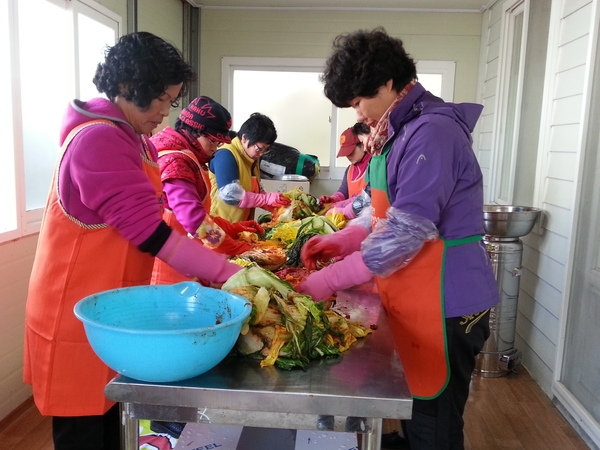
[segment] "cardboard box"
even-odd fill
[[[310,181],[295,181],[273,180],[261,180],[262,185],[266,192],[279,192],[284,193],[297,188],[305,192],[309,192],[310,188]]]
[[[226,450],[257,450],[274,449],[273,443],[277,443],[276,450],[358,450],[356,433],[316,431],[233,426],[192,423],[187,423],[176,445],[174,450],[207,450],[211,449]]]

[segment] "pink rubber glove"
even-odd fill
[[[321,301],[329,299],[333,293],[342,290],[358,285],[362,284],[372,279],[373,275],[365,265],[360,251],[356,251],[342,260],[311,274],[301,283],[295,288],[298,292],[309,295],[316,301]]]
[[[342,214],[343,212],[345,218],[349,220],[354,219],[356,216],[353,209],[353,204],[354,198],[351,198],[349,202],[342,208]]]
[[[326,203],[334,203],[339,202],[345,199],[345,197],[343,193],[338,191],[339,192],[337,192],[330,196],[321,196],[319,199],[319,203],[322,205]]]
[[[325,262],[337,257],[343,258],[360,249],[361,242],[368,236],[369,231],[361,226],[357,225],[349,225],[343,229],[334,233],[326,235],[319,235],[309,239],[302,248],[301,253],[301,259],[304,266],[310,269],[315,269],[318,261]]]
[[[274,207],[284,207],[291,204],[291,200],[282,194],[277,192],[269,193],[254,193],[246,191],[242,199],[239,204],[239,208],[252,208],[269,206]]]
[[[177,232],[173,231],[157,255],[157,257],[185,276],[190,277],[194,277],[211,282],[215,284],[222,284],[233,275],[243,268],[227,261],[227,256],[215,252],[205,247],[195,239],[191,239]]]
[[[331,205],[330,210],[335,209],[343,213],[345,218],[349,220],[355,218],[356,216],[354,212],[352,207],[355,196],[353,197],[339,201]]]

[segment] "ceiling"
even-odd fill
[[[407,9],[420,10],[454,11],[459,10],[464,11],[481,12],[488,8],[496,0],[365,0],[250,0],[186,0],[192,5],[211,9],[215,8],[226,9],[281,8],[306,9],[370,9],[403,10]]]

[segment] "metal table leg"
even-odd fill
[[[120,403],[121,419],[121,446],[122,450],[139,450],[139,424],[138,420],[131,417],[129,413],[129,403]]]
[[[381,447],[381,437],[382,425],[383,419],[379,418],[375,418],[371,420],[372,424],[372,427],[369,433],[362,434],[362,441],[361,450],[379,450]]]

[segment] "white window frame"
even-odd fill
[[[503,3],[502,24],[502,40],[500,45],[499,60],[500,69],[497,90],[497,110],[495,115],[496,121],[492,160],[493,164],[490,176],[491,195],[493,202],[502,205],[509,205],[513,202],[520,127],[522,97],[523,91],[527,39],[529,0],[508,0]],[[516,78],[511,76],[512,66],[514,31],[514,18],[522,12],[523,18],[518,74]],[[516,82],[514,102],[514,106],[512,112],[510,106],[510,81]],[[507,177],[506,185],[508,190],[507,195],[503,196],[501,192],[503,176]],[[510,142],[507,141],[506,131],[508,126],[512,126],[513,131]],[[505,148],[509,144],[512,149],[509,155],[505,153]],[[510,160],[505,166],[504,159],[510,156]]]
[[[18,0],[8,0],[10,53],[11,57],[11,83],[9,87],[12,94],[9,121],[11,121],[13,136],[13,145],[3,151],[14,152],[7,159],[14,158],[15,192],[16,201],[14,206],[15,210],[9,213],[16,214],[16,228],[0,232],[0,243],[37,233],[40,229],[44,207],[27,210],[26,201],[26,185],[23,131],[24,127],[22,118],[23,110],[21,102],[21,90],[29,87],[22,85],[20,78],[18,14],[27,14],[27,10],[21,12],[18,7]],[[70,33],[71,38],[71,48],[68,52],[71,56],[71,63],[66,67],[61,69],[69,79],[72,87],[71,98],[78,98],[81,84],[79,80],[76,33],[78,25],[77,20],[81,13],[95,20],[102,18],[115,25],[116,37],[121,36],[123,28],[121,17],[93,0],[45,0],[65,9],[65,14],[71,14],[71,29],[65,30],[57,25],[56,33]],[[101,21],[106,25],[107,21]]]
[[[273,58],[251,57],[223,57],[221,65],[221,103],[233,114],[233,90],[234,71],[241,70],[317,72],[321,72],[327,60],[320,58]],[[455,61],[435,61],[423,60],[417,62],[417,74],[442,74],[442,80],[441,97],[447,101],[453,101],[454,93],[455,67]],[[332,103],[331,116],[331,127],[329,139],[329,147],[330,161],[335,161],[338,147],[339,137],[342,131],[337,126],[340,108],[335,107]],[[322,166],[317,179],[328,179],[341,180],[344,174],[346,166]]]

